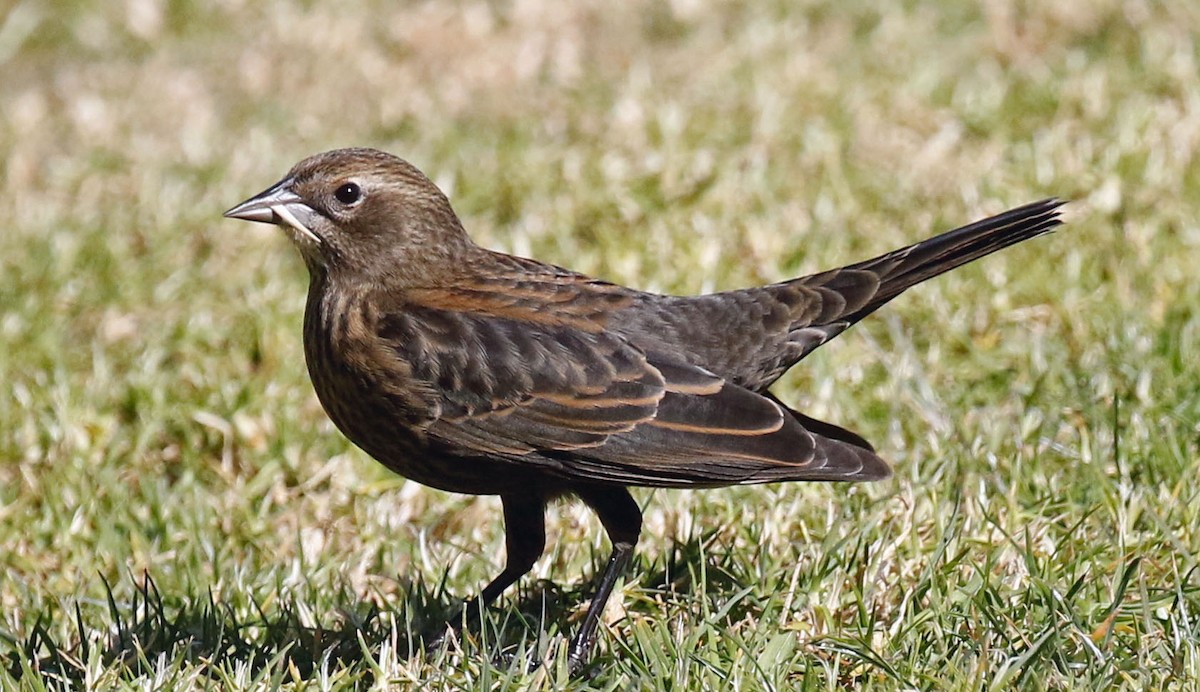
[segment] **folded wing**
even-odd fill
[[[604,327],[606,311],[622,307],[603,287],[560,280],[541,288],[525,277],[520,293],[551,292],[534,300],[513,300],[491,290],[478,292],[468,304],[461,291],[442,294],[426,291],[409,295],[410,302],[380,319],[378,334],[412,369],[412,376],[430,384],[441,400],[439,416],[427,433],[464,455],[498,456],[519,463],[535,464],[574,480],[663,487],[697,487],[795,480],[870,480],[889,476],[889,467],[868,448],[808,431],[797,416],[775,401],[727,381],[705,369],[642,350]],[[504,300],[502,310],[488,301]]]

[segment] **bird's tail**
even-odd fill
[[[1059,209],[1065,202],[1051,198],[1012,209],[869,260],[841,268],[842,275],[865,271],[877,276],[880,284],[867,302],[842,318],[849,324],[853,324],[914,285],[1002,249],[1048,232],[1060,224]]]

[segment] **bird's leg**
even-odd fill
[[[642,515],[639,507],[625,488],[592,486],[575,490],[580,498],[595,510],[613,545],[612,553],[584,619],[570,646],[568,662],[571,673],[578,672],[587,662],[603,612],[618,579],[622,576],[631,560],[641,529]]]
[[[506,531],[506,565],[502,572],[485,587],[479,595],[467,602],[457,616],[451,619],[442,630],[427,643],[426,649],[429,653],[440,648],[448,634],[456,629],[465,616],[474,621],[482,607],[488,605],[517,580],[529,572],[544,550],[545,538],[544,498],[536,495],[505,495],[501,497]]]

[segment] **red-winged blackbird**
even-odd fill
[[[391,470],[420,483],[452,492],[500,495],[506,527],[507,563],[476,599],[486,605],[529,570],[544,550],[544,508],[552,498],[575,495],[596,511],[613,544],[612,555],[568,655],[575,670],[587,660],[602,610],[640,535],[641,513],[626,486],[697,488],[788,481],[866,481],[889,477],[889,467],[860,435],[789,409],[767,388],[805,356],[916,283],[1047,231],[1060,224],[1056,199],[1026,205],[867,261],[777,284],[694,297],[656,295],[606,283],[559,267],[491,251],[472,243],[443,193],[412,165],[392,155],[369,149],[343,149],[307,158],[269,189],[226,212],[229,217],[280,225],[299,248],[311,275],[304,325],[304,348],[310,376],[327,415],[348,438]]]

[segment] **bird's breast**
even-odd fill
[[[311,294],[305,316],[304,344],[307,367],[317,396],[327,414],[338,429],[359,447],[390,468],[406,476],[410,462],[425,453],[427,442],[424,430],[436,417],[436,403],[429,400],[426,387],[413,380],[410,367],[397,354],[382,347],[373,337],[366,308],[347,297]]]

